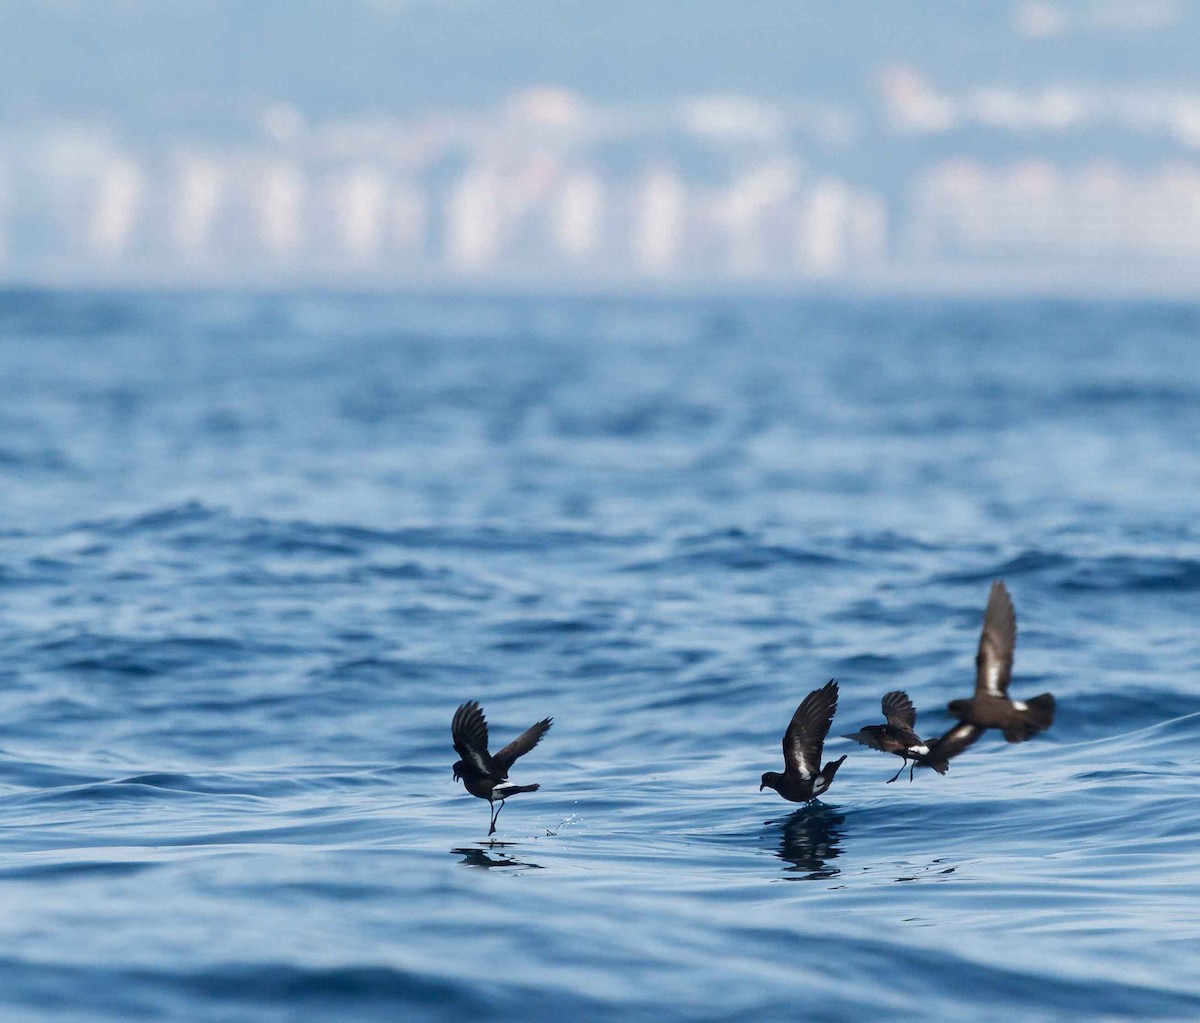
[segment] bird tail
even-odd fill
[[[934,757],[935,758],[920,760],[920,766],[926,766],[931,768],[940,775],[944,775],[948,772],[949,764],[949,758],[941,757],[942,758]]]
[[[826,789],[831,784],[838,769],[848,756],[844,755],[838,759],[827,763],[820,773],[822,777],[827,779]]]
[[[1026,701],[1026,708],[1022,713],[1019,723],[1003,730],[1004,738],[1011,743],[1022,742],[1048,729],[1053,722],[1055,713],[1055,700],[1051,694],[1046,693]]]
[[[506,799],[515,794],[532,792],[537,791],[541,786],[537,783],[526,785],[512,785],[508,784],[496,786],[493,792],[494,798]]]

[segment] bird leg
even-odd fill
[[[915,769],[916,763],[914,759],[910,765],[910,784],[913,780],[913,773]]]
[[[503,799],[499,801],[499,805],[494,808],[489,834],[489,837],[496,832],[496,821],[500,812],[505,804]]]
[[[897,780],[899,776],[903,773],[904,767],[907,766],[907,757],[905,757],[900,768],[897,772],[892,778],[888,779],[887,783],[891,783]]]
[[[492,800],[489,800],[490,819],[489,824],[489,831],[488,833],[489,839],[496,829],[495,822],[496,816],[498,812]]]

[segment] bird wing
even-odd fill
[[[457,708],[452,723],[452,735],[454,748],[462,759],[484,775],[491,775],[494,769],[492,759],[488,753],[488,728],[485,716],[477,701],[468,701]]]
[[[985,729],[968,722],[961,722],[953,727],[942,736],[928,743],[930,751],[929,756],[947,760],[961,753],[976,741]]]
[[[495,754],[492,760],[495,767],[505,778],[515,760],[532,750],[541,740],[544,735],[550,728],[553,722],[553,718],[546,718],[533,725]]]
[[[808,694],[796,710],[785,734],[782,742],[786,774],[797,774],[804,779],[812,778],[820,771],[823,743],[832,722],[836,709],[838,694],[837,681],[832,679],[825,686]]]
[[[993,583],[985,613],[979,648],[976,660],[976,696],[986,695],[1005,699],[1010,683],[1016,635],[1016,620],[1013,604],[1003,581],[998,580]]]
[[[882,738],[886,726],[877,725],[873,726],[866,726],[855,733],[841,736],[873,749],[886,751]]]
[[[889,724],[910,732],[915,731],[916,710],[906,693],[902,691],[893,691],[884,695],[882,699],[882,711]]]

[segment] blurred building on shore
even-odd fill
[[[1065,276],[1172,266],[1200,269],[1200,163],[1188,154],[1200,146],[1200,106],[1183,97],[1143,108],[1127,95],[1118,102],[1059,91],[1025,95],[994,88],[956,96],[941,94],[912,69],[892,68],[882,75],[876,121],[862,124],[837,107],[771,104],[737,96],[706,96],[659,104],[600,106],[575,93],[547,86],[524,90],[483,111],[440,111],[406,120],[380,117],[312,124],[288,104],[268,104],[250,136],[229,143],[186,138],[127,141],[107,129],[55,124],[0,137],[0,279],[8,283],[101,286],[411,287],[422,286],[553,288],[793,287],[833,282],[870,287],[975,273],[983,275],[1050,267]],[[1148,116],[1175,148],[1138,165],[1105,156],[1066,160],[1055,153],[1055,135],[1121,116],[1145,129]],[[1014,156],[986,140],[1015,132],[1039,153]],[[881,176],[878,153],[901,154]],[[871,169],[855,162],[863,151],[875,154]]]

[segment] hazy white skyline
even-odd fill
[[[1200,253],[1200,86],[1185,59],[1200,53],[1200,10],[1171,0],[982,0],[978,3],[761,2],[744,11],[729,3],[606,5],[603,11],[530,1],[499,9],[471,0],[348,3],[338,20],[320,3],[235,5],[225,0],[167,9],[144,0],[0,4],[0,25],[16,56],[0,70],[0,282],[199,286],[227,284],[401,287],[439,282],[469,286],[573,287],[845,283],[857,286],[1021,287],[1021,280],[1187,287]]]

